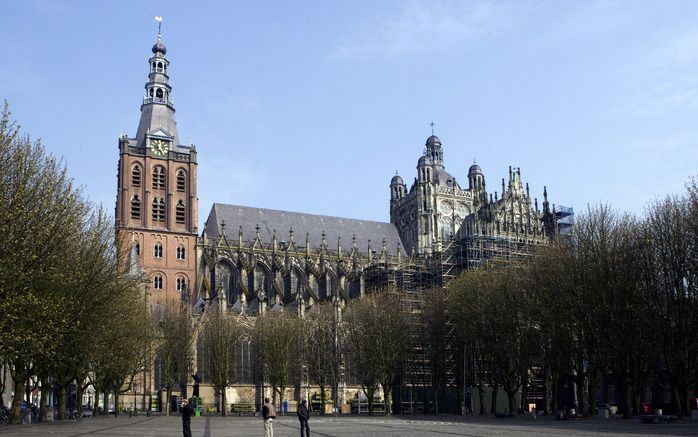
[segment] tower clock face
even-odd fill
[[[169,149],[169,145],[168,142],[160,139],[155,139],[150,141],[152,153],[155,155],[161,156],[166,155]]]

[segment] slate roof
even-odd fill
[[[225,221],[225,236],[231,243],[238,242],[239,227],[242,226],[243,238],[245,242],[254,241],[257,224],[260,228],[260,237],[263,244],[269,244],[272,240],[273,231],[276,230],[277,242],[289,240],[289,229],[293,228],[294,242],[300,251],[305,245],[306,233],[309,234],[310,250],[316,250],[320,248],[323,230],[326,233],[325,244],[329,250],[337,250],[337,238],[341,236],[341,245],[343,252],[348,254],[352,247],[352,235],[356,237],[357,250],[363,254],[367,253],[369,240],[374,251],[380,253],[384,237],[389,255],[395,255],[399,243],[402,257],[406,255],[395,226],[389,223],[285,211],[225,204],[214,203],[209,214],[204,231],[207,237],[217,239],[220,235],[221,223]]]

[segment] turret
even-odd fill
[[[391,198],[391,202],[399,200],[405,196],[406,192],[406,187],[402,178],[396,173],[392,179],[390,184]]]
[[[485,180],[484,175],[479,165],[473,164],[470,168],[468,174],[469,185],[469,189],[473,191],[484,191],[485,187]]]
[[[432,134],[427,140],[425,144],[426,149],[424,155],[429,157],[434,165],[443,168],[443,150],[442,145],[440,140],[437,136]]]

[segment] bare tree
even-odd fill
[[[283,311],[266,311],[256,319],[256,338],[258,346],[259,356],[265,381],[271,385],[274,403],[279,395],[279,402],[283,403],[285,390],[289,383],[289,377],[293,367],[299,363],[299,343],[298,338],[300,327],[298,318]]]
[[[317,305],[307,316],[304,322],[304,330],[299,333],[301,341],[305,343],[305,353],[307,369],[310,380],[320,386],[321,405],[321,414],[325,415],[325,406],[327,402],[326,388],[335,386],[339,379],[339,363],[337,339],[337,326],[338,322],[334,304],[330,302]]]
[[[411,327],[408,314],[400,303],[398,294],[385,291],[361,297],[350,302],[345,313],[344,330],[344,343],[354,364],[353,368],[368,399],[369,407],[369,414],[373,414],[373,404],[376,391],[379,385],[383,388],[387,415],[392,413],[392,385],[403,361],[410,352],[411,342]]]
[[[661,384],[672,393],[676,412],[680,415],[689,415],[688,394],[691,384],[698,376],[698,323],[696,316],[698,312],[698,201],[698,192],[695,178],[687,186],[687,196],[669,198],[649,204],[643,228],[643,256],[644,264],[642,270],[647,288],[647,294],[653,317],[652,332],[657,334],[657,355],[661,366],[656,373]]]
[[[448,294],[444,288],[434,288],[426,291],[422,294],[420,319],[421,325],[421,343],[424,353],[428,360],[431,376],[431,384],[434,407],[434,413],[439,415],[439,392],[445,387],[446,375],[447,355],[450,350],[455,348],[451,334],[453,328],[448,305]]]
[[[170,401],[173,385],[187,380],[190,371],[193,354],[192,346],[194,337],[193,332],[191,310],[184,302],[174,301],[166,301],[161,320],[156,320],[158,336],[156,352],[156,358],[163,364],[163,377],[166,390],[166,415],[170,413]]]
[[[527,278],[533,301],[531,308],[533,319],[537,321],[531,334],[537,343],[537,352],[532,359],[531,372],[543,381],[544,391],[544,414],[548,415],[557,410],[557,402],[558,382],[563,373],[568,374],[572,373],[572,363],[575,357],[583,356],[583,351],[580,333],[573,313],[578,307],[573,300],[575,284],[571,268],[572,252],[566,239],[559,239],[549,246],[543,247],[536,253],[528,266]]]
[[[486,414],[486,407],[484,402],[486,388],[491,382],[491,356],[490,341],[491,331],[488,325],[488,294],[484,285],[489,272],[482,268],[468,271],[455,280],[449,287],[449,305],[453,321],[456,325],[457,339],[464,344],[467,363],[472,363],[472,377],[469,382],[477,388],[480,408],[479,414]]]
[[[227,411],[226,389],[230,385],[236,358],[237,345],[249,334],[249,323],[245,316],[223,310],[217,306],[212,306],[207,308],[203,316],[200,340],[203,344],[203,353],[208,375],[216,393],[217,403],[224,417]]]

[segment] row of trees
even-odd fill
[[[319,386],[322,405],[337,402],[338,386],[343,377],[343,372],[352,372],[364,390],[369,402],[369,410],[373,412],[373,402],[380,386],[386,396],[386,411],[391,409],[391,386],[411,350],[409,314],[401,306],[396,295],[392,293],[379,293],[351,301],[342,311],[332,301],[316,305],[302,318],[284,311],[267,311],[253,319],[233,312],[222,311],[216,306],[208,307],[202,317],[199,337],[207,379],[215,388],[218,407],[227,405],[225,394],[226,388],[232,383],[233,367],[237,357],[239,342],[254,342],[261,376],[271,389],[274,401],[283,402],[286,389],[311,384]],[[351,370],[344,366],[351,359]],[[221,408],[225,416],[227,408]]]
[[[149,320],[145,306],[134,306],[133,302],[144,301],[137,282],[125,275],[123,258],[114,244],[114,232],[110,221],[102,210],[93,208],[68,176],[65,165],[46,153],[40,142],[20,133],[5,104],[0,120],[0,234],[4,240],[0,247],[0,324],[0,361],[11,372],[15,395],[11,408],[13,424],[21,422],[21,401],[37,386],[41,386],[40,415],[46,419],[49,388],[53,388],[59,397],[58,418],[66,418],[68,387],[76,381],[78,400],[88,383],[105,392],[113,391],[116,397],[136,370],[142,367]]]
[[[673,409],[679,414],[688,414],[688,392],[698,389],[698,242],[698,188],[692,180],[684,195],[650,203],[643,218],[619,213],[606,206],[591,207],[578,218],[571,234],[560,237],[523,260],[493,260],[477,269],[467,271],[447,288],[422,291],[416,307],[400,302],[399,294],[383,291],[352,300],[343,308],[332,302],[317,305],[302,319],[282,311],[268,311],[254,320],[235,314],[208,309],[201,329],[209,376],[220,397],[220,405],[226,405],[224,389],[230,385],[237,341],[254,342],[261,378],[271,386],[274,398],[283,400],[286,387],[310,383],[319,386],[323,405],[329,398],[336,401],[337,384],[352,375],[362,387],[372,412],[377,391],[382,388],[388,414],[392,409],[392,387],[399,381],[424,372],[430,376],[432,411],[438,413],[442,390],[456,379],[460,394],[466,384],[479,393],[481,415],[489,409],[482,401],[491,392],[490,411],[495,412],[500,388],[507,396],[508,412],[525,411],[529,386],[543,382],[544,409],[548,414],[562,407],[576,408],[582,414],[595,414],[597,391],[602,382],[611,384],[619,391],[621,411],[626,418],[639,411],[641,395],[651,386],[655,401],[667,391],[672,394]],[[565,381],[577,392],[563,397]]]
[[[698,228],[698,188],[695,180],[688,184],[685,195],[653,202],[647,208],[643,218],[618,213],[606,206],[591,207],[577,219],[573,232],[540,251],[523,263],[496,261],[466,273],[451,285],[449,299],[450,316],[457,327],[457,344],[464,346],[474,372],[472,381],[483,398],[486,383],[503,389],[509,396],[509,411],[522,410],[529,376],[534,375],[543,380],[546,412],[555,411],[559,382],[564,375],[573,378],[576,388],[577,409],[584,414],[594,413],[597,388],[602,381],[613,384],[619,392],[621,410],[625,418],[640,411],[640,397],[647,386],[656,386],[655,399],[666,390],[672,394],[673,410],[678,414],[688,414],[688,391],[698,389]],[[522,404],[517,406],[514,395],[519,390],[523,391]]]

